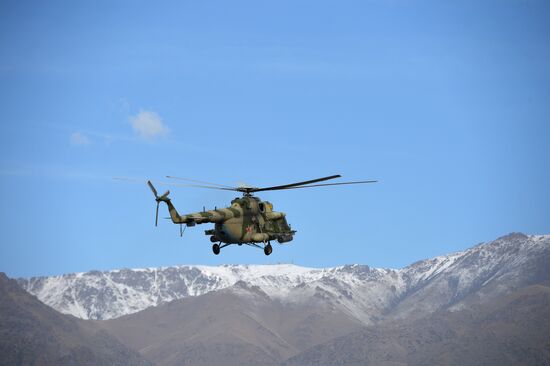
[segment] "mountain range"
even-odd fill
[[[322,269],[285,265],[179,266],[157,268],[99,271],[17,280],[20,286],[59,312],[88,320],[79,320],[97,326],[156,365],[286,365],[425,364],[518,364],[541,365],[550,363],[550,326],[547,322],[550,306],[550,235],[528,235],[514,233],[464,251],[417,262],[401,269],[378,269],[363,265],[351,265]]]
[[[397,317],[419,316],[443,308],[459,309],[468,295],[493,296],[529,283],[536,283],[544,279],[547,274],[542,264],[548,263],[550,236],[528,236],[521,234],[511,234],[488,243],[479,245],[468,250],[417,262],[402,269],[378,269],[363,265],[351,265],[322,269],[301,267],[287,264],[277,265],[228,265],[216,267],[202,266],[180,266],[138,269],[125,269],[101,272],[97,271],[17,280],[20,286],[46,304],[63,313],[84,319],[110,319],[133,313],[179,299],[198,296],[211,292],[229,288],[241,281],[250,286],[256,286],[268,296],[284,303],[308,302],[313,298],[322,299],[367,326],[390,314]]]

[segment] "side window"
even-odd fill
[[[260,202],[259,205],[259,209],[261,213],[264,213],[265,209],[264,203],[262,202]]]

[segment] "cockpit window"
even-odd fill
[[[259,205],[259,209],[262,214],[265,210],[265,207],[263,202],[260,202]]]

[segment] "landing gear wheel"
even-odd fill
[[[213,253],[216,255],[218,255],[220,252],[220,248],[219,244],[213,244],[212,249]]]
[[[264,253],[267,257],[268,256],[272,253],[272,246],[268,243],[264,248]]]

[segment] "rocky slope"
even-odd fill
[[[550,286],[542,285],[532,285],[495,298],[478,306],[457,311],[438,311],[429,316],[411,321],[405,320],[386,322],[359,330],[311,348],[287,360],[283,366],[334,365],[376,365],[380,366],[409,365],[456,365],[513,366],[518,365],[531,366],[550,364]]]
[[[128,346],[137,350],[157,365],[222,365],[227,366],[250,365],[276,365],[290,357],[313,346],[363,328],[356,320],[321,301],[298,304],[286,304],[272,299],[257,286],[250,287],[242,281],[229,288],[211,292],[205,295],[177,300],[133,314],[100,322],[102,326],[121,340]]]
[[[61,314],[47,306],[20,288],[15,281],[7,278],[4,273],[0,273],[0,365],[91,365],[120,366],[129,365],[151,365],[136,352],[128,348],[95,324]]]

